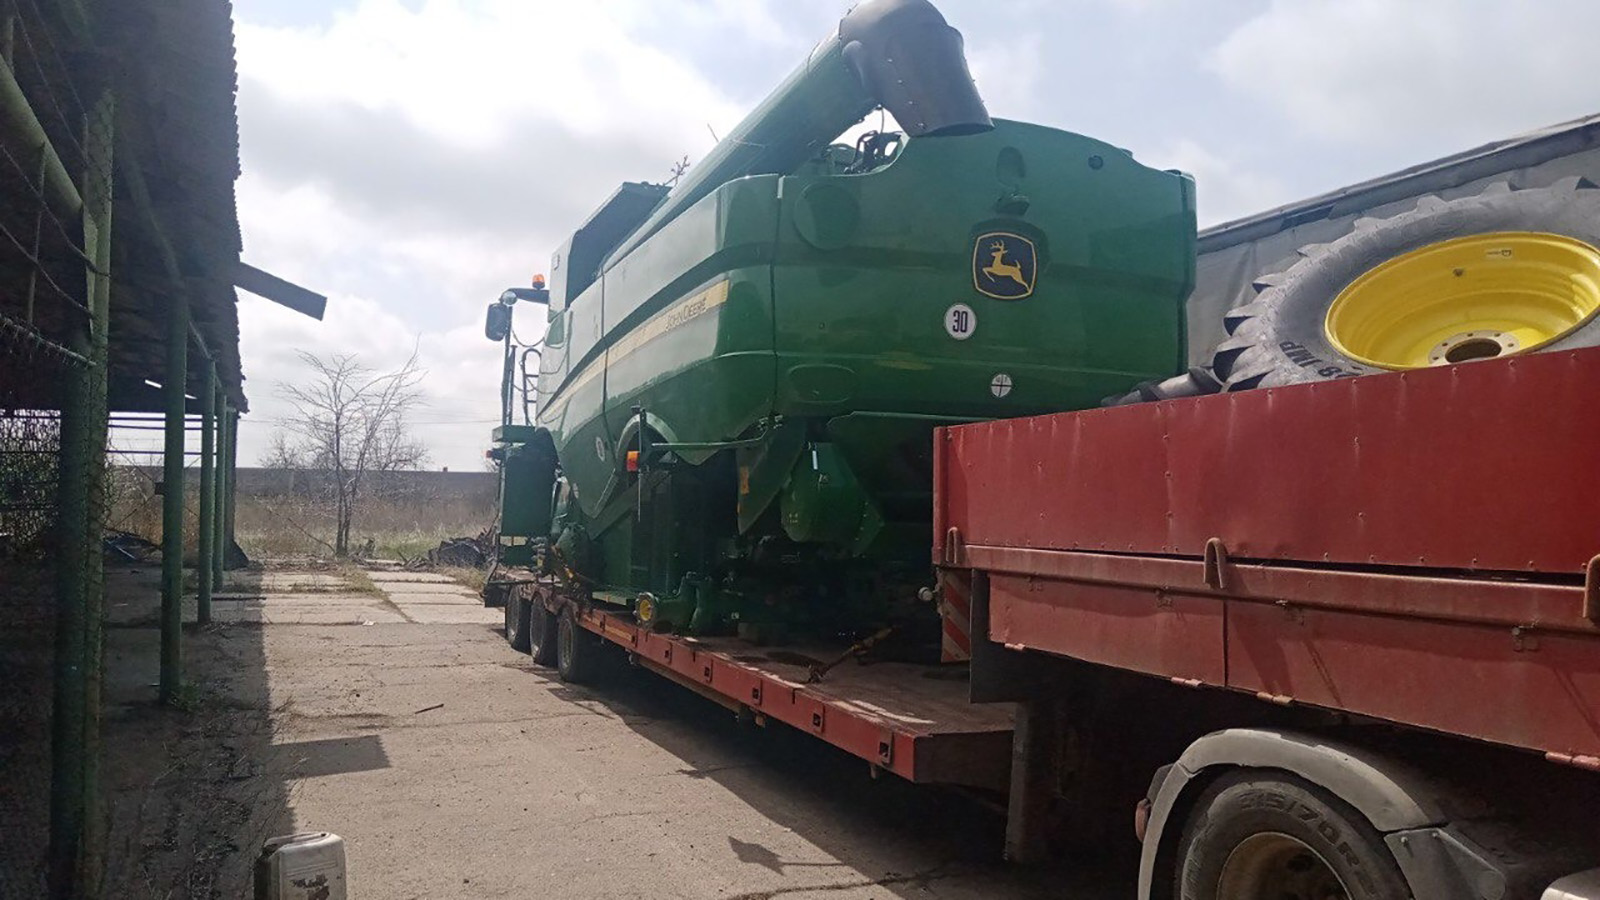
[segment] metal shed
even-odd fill
[[[0,896],[97,897],[104,843],[98,786],[98,746],[105,605],[103,567],[108,432],[121,414],[162,412],[166,437],[161,699],[171,700],[181,681],[180,603],[183,587],[185,430],[201,432],[197,576],[202,619],[230,537],[234,425],[247,406],[238,345],[237,283],[271,296],[277,288],[320,318],[320,300],[242,264],[234,185],[240,172],[232,11],[228,0],[0,0],[0,586],[0,765],[8,784],[0,794]]]

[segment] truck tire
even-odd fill
[[[1226,776],[1206,790],[1198,800],[1184,830],[1177,857],[1179,900],[1409,900],[1411,892],[1381,836],[1357,811],[1313,785],[1287,774],[1248,771]]]
[[[528,651],[536,665],[547,667],[553,666],[557,662],[558,624],[556,615],[550,612],[536,598],[528,602]]]
[[[520,586],[514,586],[507,592],[504,607],[504,634],[511,648],[519,652],[529,652],[529,605],[525,589]]]
[[[1212,369],[1227,391],[1271,387],[1536,351],[1542,352],[1600,345],[1600,298],[1589,284],[1600,271],[1600,191],[1589,181],[1573,177],[1546,188],[1518,190],[1500,181],[1479,194],[1448,201],[1426,196],[1412,209],[1387,219],[1358,219],[1348,234],[1330,243],[1305,247],[1291,266],[1256,278],[1254,300],[1227,313],[1224,324],[1230,335],[1213,353]]]
[[[601,648],[597,639],[577,623],[573,607],[569,605],[564,608],[557,618],[556,641],[556,660],[558,673],[562,681],[574,684],[583,684],[592,682],[601,662],[598,658]]]

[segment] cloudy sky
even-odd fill
[[[498,348],[481,337],[483,307],[503,289],[546,269],[551,250],[622,180],[665,180],[675,159],[700,157],[776,84],[834,24],[850,0],[236,0],[243,164],[239,198],[247,261],[331,296],[327,321],[317,323],[247,295],[240,297],[244,362],[252,411],[241,431],[240,464],[255,465],[285,412],[276,387],[304,376],[295,351],[355,353],[374,366],[395,366],[416,346],[428,371],[426,406],[413,418],[437,466],[476,470],[497,414]],[[1582,76],[1600,21],[1600,4],[1587,0],[1043,0],[938,0],[948,19],[965,33],[975,75],[993,114],[1085,133],[1125,147],[1146,163],[1189,170],[1197,179],[1202,223],[1221,222],[1546,124],[1600,111],[1600,84]]]

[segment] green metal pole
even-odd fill
[[[103,462],[106,443],[106,372],[109,284],[95,270],[109,263],[111,186],[97,166],[110,164],[109,97],[105,97],[86,120],[86,160],[89,170],[84,187],[91,202],[83,207],[84,252],[94,265],[87,267],[85,298],[90,317],[69,339],[72,348],[89,362],[66,373],[61,409],[57,511],[57,596],[52,713],[50,841],[48,878],[52,897],[98,896],[97,803],[102,576],[99,543],[103,526]]]
[[[217,437],[213,460],[216,470],[216,490],[213,519],[211,523],[214,550],[211,561],[213,586],[220,591],[224,577],[225,561],[227,553],[226,530],[227,498],[231,487],[230,478],[226,463],[230,430],[227,412],[225,392],[219,380],[212,402],[212,409],[216,421]]]
[[[185,397],[189,316],[187,300],[181,293],[170,294],[167,315],[165,394],[166,406],[163,490],[163,520],[162,551],[163,561],[159,696],[162,703],[171,704],[177,700],[182,678],[182,649],[181,645],[184,533]]]
[[[9,129],[14,129],[14,136],[19,146],[42,147],[43,188],[52,201],[63,205],[70,214],[76,215],[82,210],[83,202],[74,178],[58,156],[26,97],[8,61],[6,65],[0,66],[0,114]]]
[[[91,511],[89,503],[92,437],[95,424],[91,367],[68,366],[61,405],[57,518],[57,570],[52,711],[50,845],[49,878],[53,897],[76,897],[80,886],[78,865],[85,817],[83,780],[86,755],[84,730],[86,717],[86,633],[89,584],[86,577]],[[87,328],[70,337],[71,350],[86,356],[93,352]]]
[[[102,882],[105,854],[105,822],[100,795],[100,722],[103,675],[103,631],[105,612],[104,568],[101,541],[107,514],[106,453],[108,441],[108,353],[111,292],[114,180],[115,97],[108,91],[103,92],[88,117],[85,140],[86,164],[84,196],[87,216],[94,224],[94,245],[85,247],[96,267],[88,280],[91,311],[91,357],[96,368],[91,388],[95,427],[89,453],[91,458],[89,546],[85,566],[88,589],[85,624],[85,760],[83,784],[85,823],[80,862],[82,897],[97,900],[103,896]]]
[[[229,553],[236,544],[235,524],[237,493],[237,470],[239,411],[229,406],[227,413],[227,443],[225,468],[227,488],[225,498],[224,538],[221,544],[223,554]]]
[[[214,398],[218,392],[215,365],[207,363],[201,399],[201,464],[198,533],[197,588],[197,622],[203,626],[211,622],[214,566],[218,539],[216,489],[216,436],[214,432],[217,425]]]

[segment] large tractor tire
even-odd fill
[[[1409,900],[1411,893],[1382,836],[1356,810],[1310,784],[1285,774],[1245,771],[1223,778],[1201,795],[1184,831],[1178,854],[1178,900]]]
[[[505,600],[503,633],[512,649],[526,654],[530,650],[529,639],[530,606],[529,593],[524,586],[513,586],[508,592]]]
[[[601,657],[603,650],[600,640],[579,625],[573,607],[568,604],[557,617],[556,638],[556,664],[559,677],[564,682],[575,684],[587,684],[595,680],[603,661]]]
[[[536,596],[528,604],[528,650],[534,663],[539,666],[548,667],[555,665],[557,658],[557,637],[558,629],[557,616],[546,609]]]
[[[1243,390],[1458,363],[1487,358],[1600,345],[1600,191],[1588,180],[1571,178],[1547,188],[1518,190],[1501,181],[1476,195],[1448,201],[1426,196],[1412,210],[1384,219],[1359,219],[1347,235],[1330,243],[1304,247],[1293,265],[1257,278],[1255,300],[1228,313],[1224,324],[1231,336],[1215,350],[1212,369],[1225,390]]]

